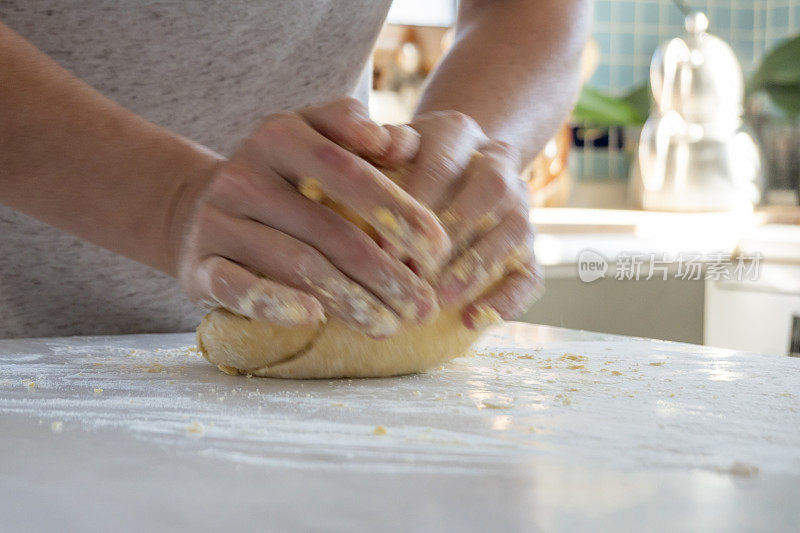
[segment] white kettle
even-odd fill
[[[712,211],[749,210],[760,200],[761,168],[758,147],[743,123],[744,83],[741,68],[730,46],[717,37],[707,33],[708,19],[703,13],[693,12],[685,18],[685,36],[668,41],[659,47],[651,62],[650,77],[654,106],[642,130],[634,170],[634,190],[641,208],[652,210],[681,211]]]

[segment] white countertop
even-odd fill
[[[199,531],[284,529],[355,531],[366,529],[487,531],[552,530],[796,530],[800,516],[800,358],[758,356],[711,348],[510,323],[483,338],[477,356],[463,358],[428,374],[381,380],[289,381],[225,376],[191,351],[192,335],[161,335],[0,341],[0,515],[4,531],[72,530],[91,531],[187,529]],[[372,434],[378,425],[386,426],[386,436]]]
[[[800,225],[778,222],[796,219],[800,214],[778,216],[769,212],[743,213],[728,212],[714,213],[678,213],[607,209],[565,208],[540,208],[531,210],[530,220],[537,226],[538,234],[535,245],[538,262],[552,272],[560,272],[557,267],[577,264],[581,250],[593,248],[611,262],[618,254],[626,252],[663,255],[674,260],[681,253],[693,252],[709,257],[719,253],[762,254],[763,260],[781,263],[800,264]]]

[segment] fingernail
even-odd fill
[[[388,131],[384,128],[372,122],[364,121],[358,123],[358,137],[364,149],[374,155],[382,155],[388,148],[391,143],[391,137]]]
[[[408,159],[412,159],[416,154],[419,148],[421,136],[418,132],[408,125],[398,126],[400,132],[399,139],[396,139],[397,145],[395,151],[405,155]]]

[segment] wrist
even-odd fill
[[[188,229],[202,193],[224,159],[223,157],[204,147],[191,143],[189,146],[190,150],[176,161],[171,178],[173,183],[164,212],[162,227],[163,270],[170,275],[177,277],[181,252]]]

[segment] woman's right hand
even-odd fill
[[[287,326],[315,323],[324,320],[326,311],[374,338],[390,337],[397,329],[400,319],[421,322],[433,317],[437,310],[436,293],[422,277],[450,253],[450,241],[436,217],[364,159],[375,160],[388,167],[413,159],[420,142],[416,133],[407,127],[382,127],[370,121],[362,104],[348,98],[321,106],[269,116],[230,158],[219,162],[202,191],[183,200],[192,204],[187,220],[178,220],[178,274],[183,288],[194,301],[213,307],[224,307],[243,316]],[[322,195],[356,212],[372,226],[394,256],[382,248],[362,230],[317,201]],[[416,275],[398,257],[410,257],[423,276]]]

